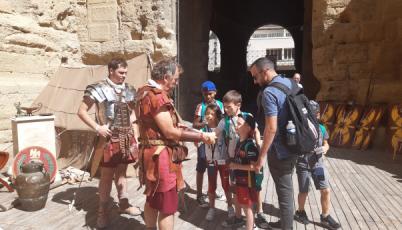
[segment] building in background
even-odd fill
[[[272,25],[266,25],[257,29],[251,36],[248,44],[247,51],[247,64],[250,65],[258,58],[261,57],[266,56],[276,60],[278,70],[294,70],[294,65],[295,53],[294,42],[291,34],[284,28],[280,26]]]
[[[266,25],[257,29],[251,36],[247,48],[247,65],[251,65],[253,61],[260,57],[266,56],[275,60],[277,65],[278,70],[294,70],[294,65],[295,53],[294,42],[291,34],[283,27],[274,25]],[[220,42],[216,34],[210,31],[209,38],[209,45],[208,56],[209,54],[208,67],[208,71],[216,71],[220,70],[221,56]]]

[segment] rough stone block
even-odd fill
[[[373,66],[378,64],[381,60],[382,57],[381,56],[383,48],[383,43],[381,42],[373,42],[369,44],[368,57],[368,64]]]
[[[331,64],[334,56],[335,49],[335,45],[328,45],[330,46],[325,46],[314,49],[312,54],[313,56],[313,62],[318,65],[326,63]]]
[[[372,70],[370,65],[369,67],[366,63],[353,63],[348,66],[349,79],[355,80],[368,79],[369,79],[372,74]]]
[[[9,118],[13,116],[12,114],[10,117],[4,118],[0,118],[0,130],[6,130],[11,129],[11,122]]]
[[[393,41],[397,39],[398,34],[397,25],[397,21],[395,20],[391,21],[389,21],[382,26],[384,26],[385,38],[386,41]]]
[[[358,42],[359,40],[359,25],[354,23],[335,23],[331,29],[333,30],[333,41],[337,43],[351,43]]]
[[[367,45],[365,44],[347,44],[343,45],[338,45],[335,52],[335,59],[336,63],[340,63],[344,64],[348,63],[365,62],[366,62],[368,58],[367,49]]]
[[[345,101],[349,98],[349,93],[347,87],[347,82],[343,81],[320,81],[321,85],[320,91],[319,92],[317,96],[317,100],[320,101],[330,100],[339,101]]]
[[[397,26],[396,24],[397,30],[397,37],[399,40],[402,39],[402,18],[401,18],[397,20]]]
[[[10,143],[12,140],[12,134],[11,130],[0,130],[0,143]]]
[[[370,102],[375,103],[385,103],[383,102],[391,103],[400,103],[402,100],[402,85],[401,81],[398,81],[393,80],[389,81],[375,82],[374,85],[371,98],[370,97]]]
[[[89,22],[94,23],[105,22],[109,22],[109,23],[113,22],[117,22],[117,5],[103,5],[99,6],[93,6],[88,9],[88,14]]]
[[[115,53],[123,53],[123,46],[121,42],[120,41],[112,40],[113,41],[108,41],[101,44],[102,50],[102,54]]]
[[[124,41],[124,51],[129,54],[132,53],[138,54],[139,53],[147,53],[145,52],[153,53],[154,49],[153,41],[149,39],[147,40],[128,40]]]
[[[325,30],[323,26],[314,26],[312,29],[312,39],[313,47],[316,48],[317,48],[328,45],[332,43],[332,33],[328,31]]]
[[[383,24],[377,21],[371,21],[367,22],[362,22],[360,25],[360,39],[362,42],[375,41],[379,41],[383,39],[384,35],[384,29]]]
[[[41,36],[34,34],[14,34],[5,38],[5,42],[16,45],[23,46],[31,48],[36,48],[43,49],[47,52],[57,52],[61,51],[61,47],[57,45],[51,41]]]
[[[13,12],[13,10],[14,12],[13,7],[9,1],[4,0],[0,0],[0,12],[4,13],[8,13],[9,14]]]
[[[37,55],[27,55],[0,51],[0,62],[1,70],[5,72],[7,71],[11,72],[30,73],[43,73],[48,67],[47,61],[51,58]]]
[[[87,4],[90,5],[95,4],[106,3],[109,1],[107,0],[87,0]]]
[[[125,2],[121,4],[120,3],[121,11],[121,19],[123,22],[127,22],[132,21],[137,17],[137,12],[135,7],[133,3],[131,2]]]
[[[100,55],[101,55],[102,51],[101,46],[101,44],[97,42],[82,42],[81,45],[81,50],[82,54]]]
[[[99,41],[97,42],[107,41],[112,39],[112,35],[111,31],[110,24],[91,24],[89,25],[88,26],[88,32],[90,41]]]
[[[323,81],[337,81],[344,80],[348,79],[347,65],[345,64],[339,64],[335,66],[334,66],[326,64],[324,65],[318,65],[313,67],[313,71],[318,80]]]
[[[399,41],[398,41],[391,42],[385,42],[381,44],[381,47],[379,51],[378,50],[377,62],[373,62],[373,69],[375,74],[382,75],[389,73],[393,75],[394,77],[398,74],[398,70],[400,62],[400,50],[398,50],[398,47],[400,47]]]
[[[394,1],[388,1],[385,3],[384,1],[384,9],[383,13],[384,21],[388,21],[395,20],[401,17],[402,1],[396,0],[392,0]]]

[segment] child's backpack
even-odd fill
[[[260,173],[256,173],[251,171],[248,171],[248,187],[250,188],[254,188],[258,191],[260,191],[263,180],[263,168],[261,168]],[[244,147],[246,152],[248,153],[250,147],[253,145],[256,147],[257,147],[257,151],[259,151],[254,139],[252,140],[247,142]],[[252,176],[253,174],[254,176],[254,177]]]
[[[273,82],[268,85],[268,87],[274,87],[280,90],[286,94],[286,101],[285,103],[288,108],[288,121],[292,121],[296,128],[296,144],[290,146],[286,144],[288,148],[292,153],[300,155],[307,153],[311,153],[317,146],[319,138],[319,124],[315,114],[312,112],[308,98],[304,95],[303,88],[300,88],[294,80],[290,79],[292,84],[292,88],[290,89],[283,84],[278,82]],[[284,143],[286,143],[285,139],[287,134],[286,127],[280,127],[283,129],[278,131],[282,134],[284,139]]]

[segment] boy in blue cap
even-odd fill
[[[204,128],[207,124],[205,120],[205,111],[208,104],[217,104],[223,114],[224,113],[223,104],[221,101],[215,99],[217,91],[215,84],[211,81],[206,81],[202,83],[201,88],[202,98],[202,102],[197,105],[195,112],[193,123],[193,128],[199,129]],[[196,178],[197,192],[197,201],[200,206],[204,207],[208,207],[209,204],[206,201],[206,196],[203,195],[202,191],[203,179],[207,166],[206,155],[202,148],[197,148],[197,163],[196,168],[197,174]]]

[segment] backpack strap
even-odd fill
[[[221,101],[217,100],[216,101],[216,102],[219,107],[221,111],[224,111],[223,103]]]
[[[268,85],[276,88],[280,90],[288,96],[289,95],[296,95],[304,91],[303,90],[303,89],[298,86],[296,82],[292,79],[288,79],[291,81],[291,89],[290,89],[285,85],[283,83],[277,82],[273,82]]]
[[[201,114],[200,118],[202,122],[203,120],[203,118],[205,114],[206,108],[206,104],[203,102],[201,102]]]

